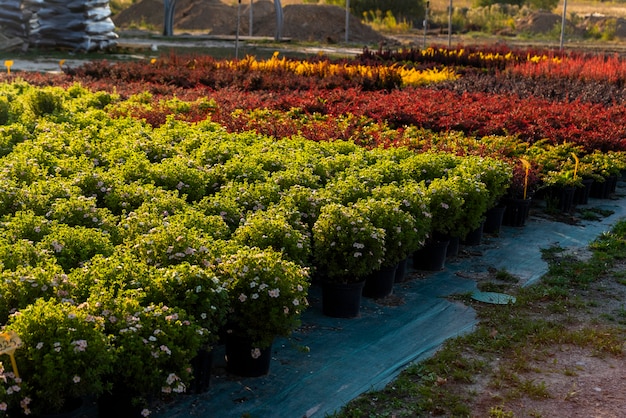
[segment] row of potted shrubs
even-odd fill
[[[75,399],[124,392],[142,405],[186,391],[192,382],[194,356],[229,335],[244,336],[261,349],[296,328],[307,305],[307,290],[314,279],[344,283],[359,280],[382,266],[399,262],[423,246],[435,233],[463,237],[480,224],[486,211],[513,189],[515,166],[510,159],[432,149],[419,154],[408,148],[367,150],[347,141],[317,143],[297,138],[277,140],[249,133],[227,134],[219,125],[205,121],[194,125],[172,120],[156,129],[134,119],[109,119],[95,96],[76,86],[68,90],[64,111],[40,109],[26,117],[0,126],[3,135],[0,200],[0,319],[4,333],[15,332],[23,344],[15,352],[17,371],[3,363],[0,386],[0,416],[14,410],[36,413],[61,411]],[[22,85],[25,95],[38,92]]]

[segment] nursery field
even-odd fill
[[[3,339],[0,381],[0,415],[57,413],[83,407],[84,414],[148,416],[190,395],[210,396],[210,354],[216,347],[227,352],[226,372],[234,379],[267,375],[274,342],[306,327],[305,315],[319,290],[325,316],[358,322],[361,298],[382,299],[392,294],[394,284],[417,279],[400,273],[408,261],[418,270],[435,271],[446,267],[431,265],[435,249],[455,242],[469,244],[500,213],[500,224],[523,229],[531,211],[559,222],[575,223],[599,213],[580,212],[590,199],[613,199],[626,169],[626,62],[620,55],[497,46],[364,51],[350,58],[313,57],[295,60],[276,53],[270,58],[217,59],[206,55],[166,54],[153,59],[119,62],[93,61],[52,74],[16,71],[0,75],[0,319]],[[343,304],[327,291],[357,287],[357,301]],[[391,282],[381,282],[385,271],[392,271]]]

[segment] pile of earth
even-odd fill
[[[174,12],[174,32],[202,32],[208,34],[234,36],[237,30],[237,20],[239,15],[239,35],[243,36],[250,35],[250,9],[252,6],[252,35],[262,37],[275,37],[277,29],[276,9],[272,0],[256,1],[252,4],[233,5],[222,0],[178,0]],[[302,4],[295,1],[283,0],[283,24],[282,37],[295,40],[329,43],[337,43],[345,40],[345,24],[346,16],[345,9],[337,6],[313,4]],[[122,29],[136,27],[149,28],[162,32],[164,21],[164,8],[162,0],[143,0],[118,13],[112,19],[117,27]],[[388,39],[360,21],[356,16],[349,16],[349,42],[373,44],[389,41]]]
[[[584,37],[586,34],[600,36],[604,33],[608,36],[611,34],[616,38],[626,38],[626,19],[619,17],[612,17],[599,14],[590,14],[585,16],[581,16],[575,23],[571,20],[566,20],[566,32],[577,37]],[[515,31],[519,33],[522,32],[534,34],[543,34],[555,31],[559,33],[562,23],[562,16],[557,14],[543,11],[537,11],[517,20],[515,26]]]

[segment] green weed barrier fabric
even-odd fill
[[[261,418],[272,417],[280,418],[323,417],[340,409],[348,402],[366,391],[382,388],[394,379],[409,363],[422,361],[432,355],[445,340],[471,331],[477,320],[474,310],[448,296],[456,294],[469,294],[478,290],[472,276],[495,270],[505,270],[519,279],[519,284],[525,286],[536,282],[547,270],[547,263],[541,259],[541,250],[557,246],[570,250],[583,249],[603,232],[609,231],[618,220],[626,217],[626,184],[620,182],[615,196],[611,199],[591,199],[582,208],[597,208],[614,211],[612,215],[596,221],[583,221],[574,225],[532,214],[524,227],[502,227],[498,236],[484,236],[480,245],[467,248],[469,255],[447,261],[445,270],[436,272],[417,272],[411,269],[409,281],[395,284],[392,296],[378,301],[363,298],[360,317],[351,319],[328,318],[321,314],[321,289],[313,285],[310,294],[311,306],[302,318],[302,327],[289,339],[277,339],[274,344],[269,375],[255,378],[241,378],[225,373],[222,347],[215,348],[213,370],[209,390],[199,395],[188,395],[152,415],[160,418],[181,417],[223,418],[248,416]]]

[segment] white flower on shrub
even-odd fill
[[[64,247],[63,245],[59,243],[56,240],[51,243],[53,247],[54,251],[58,253],[62,251]]]
[[[76,340],[71,343],[74,347],[74,351],[77,352],[81,352],[85,351],[88,345],[87,341],[83,339],[79,340]]]

